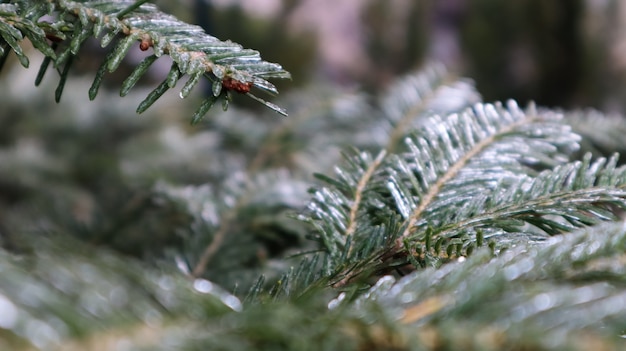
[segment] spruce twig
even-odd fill
[[[503,135],[505,135],[513,131],[517,128],[524,125],[530,124],[537,120],[535,116],[530,116],[525,119],[512,124],[502,129],[496,133],[480,141],[471,149],[454,163],[450,167],[444,174],[440,176],[436,183],[431,186],[429,190],[420,200],[419,206],[412,212],[405,222],[405,229],[400,238],[398,238],[396,244],[398,248],[402,248],[402,241],[408,237],[415,228],[416,224],[425,210],[439,194],[444,185],[456,176],[466,165],[470,160],[479,154],[487,147],[497,140]]]
[[[358,183],[353,196],[353,202],[350,208],[349,220],[348,221],[348,226],[345,232],[345,236],[349,237],[353,235],[356,229],[358,212],[362,201],[365,189],[375,172],[380,166],[386,155],[385,150],[382,150],[370,165],[364,173]],[[348,255],[351,254],[354,246],[352,244],[348,250]]]
[[[191,273],[192,277],[198,278],[203,275],[210,261],[217,252],[223,243],[225,237],[230,229],[231,224],[237,214],[237,207],[229,210],[227,214],[222,218],[220,227],[214,234],[211,243],[206,247],[197,263]]]
[[[192,118],[196,124],[217,100],[228,101],[231,92],[245,94],[280,114],[287,115],[285,110],[250,93],[252,86],[276,96],[278,91],[268,79],[281,79],[290,78],[290,74],[279,65],[262,60],[258,51],[246,49],[230,41],[222,41],[204,32],[201,27],[188,24],[160,11],[157,7],[142,0],[132,2],[111,0],[92,2],[84,2],[57,0],[44,1],[14,0],[6,4],[0,14],[0,64],[11,50],[16,53],[23,66],[28,67],[28,60],[19,43],[27,37],[36,49],[44,54],[47,59],[41,68],[37,83],[41,81],[45,68],[51,60],[57,69],[63,67],[60,83],[55,95],[56,101],[60,99],[71,62],[89,37],[96,37],[104,48],[116,40],[117,43],[105,58],[95,77],[89,96],[93,101],[105,73],[115,71],[136,43],[142,51],[153,50],[155,58],[147,61],[143,61],[124,83],[120,95],[124,95],[148,71],[148,67],[164,54],[172,58],[173,64],[167,80],[151,93],[138,109],[141,113],[162,96],[165,91],[173,87],[177,79],[185,75],[189,77],[180,93],[181,98],[187,98],[203,77],[213,86],[214,96],[207,97]],[[40,20],[43,15],[57,13],[55,24]],[[47,40],[52,40],[55,45],[50,46]],[[53,49],[59,46],[59,53]]]

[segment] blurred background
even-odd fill
[[[118,96],[121,83],[146,53],[135,47],[118,71],[106,75],[98,97],[90,102],[86,94],[105,50],[95,40],[81,49],[59,105],[53,101],[58,76],[48,71],[41,88],[33,87],[41,56],[30,49],[31,69],[23,69],[12,54],[0,76],[0,245],[17,251],[20,239],[29,233],[63,233],[134,257],[193,263],[217,232],[226,237],[206,276],[229,289],[254,280],[261,272],[285,272],[286,263],[279,260],[306,246],[307,226],[291,218],[307,204],[314,172],[329,173],[347,147],[378,151],[390,124],[385,111],[385,95],[397,94],[398,78],[435,62],[443,63],[451,73],[429,75],[427,84],[453,84],[435,103],[449,108],[451,99],[461,108],[481,100],[489,102],[514,98],[523,106],[531,99],[544,106],[571,109],[590,107],[609,113],[626,111],[626,1],[614,0],[340,0],[156,0],[157,6],[185,21],[201,25],[212,35],[259,51],[265,60],[279,63],[294,75],[292,81],[275,81],[281,94],[278,98],[262,96],[287,109],[291,116],[285,119],[245,96],[237,96],[227,113],[215,106],[200,124],[191,127],[188,120],[202,98],[202,91],[182,101],[176,91],[169,92],[143,115],[136,115],[135,108],[164,77],[172,62],[162,57],[125,99]]]
[[[171,1],[161,1],[161,6],[175,12],[181,17],[200,24],[217,37],[229,38],[246,46],[260,50],[264,58],[282,64],[294,74],[294,82],[282,88],[301,86],[311,79],[322,79],[345,85],[355,84],[367,91],[376,91],[386,87],[398,75],[418,68],[431,61],[443,62],[452,72],[474,79],[486,102],[513,98],[523,103],[533,100],[542,105],[569,108],[590,106],[606,111],[624,111],[626,73],[626,3],[618,0],[528,0],[508,1],[486,0],[292,0],[188,0],[183,7]]]
[[[201,25],[209,33],[223,40],[229,39],[260,51],[265,60],[282,64],[293,76],[293,82],[276,82],[283,93],[304,86],[312,81],[328,83],[375,93],[387,88],[399,75],[418,69],[430,62],[443,63],[451,72],[474,80],[485,101],[515,99],[523,104],[531,100],[548,107],[593,107],[606,112],[622,112],[626,104],[626,3],[618,0],[521,0],[510,2],[491,0],[184,0],[174,1],[156,0],[158,7],[188,22]],[[84,51],[75,74],[91,72],[99,66],[102,50],[95,42]],[[145,53],[135,49],[126,71],[120,71],[118,80],[124,78]],[[158,62],[163,70],[169,69],[169,61]],[[119,83],[114,77],[107,80],[113,88]],[[156,69],[154,81],[161,79]]]

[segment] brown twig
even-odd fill
[[[382,150],[375,159],[362,176],[357,185],[354,195],[354,200],[350,209],[349,224],[344,236],[348,237],[352,235],[356,229],[356,217],[358,213],[358,210],[361,204],[362,200],[363,193],[366,187],[369,182],[375,171],[380,165],[386,155],[386,151]],[[350,246],[348,254],[350,254],[353,246]]]
[[[207,246],[191,274],[193,278],[198,278],[204,273],[209,262],[218,250],[222,243],[226,235],[230,228],[232,221],[236,215],[237,211],[237,206],[236,208],[231,209],[227,215],[221,220],[222,224],[218,230],[215,234],[211,243]]]

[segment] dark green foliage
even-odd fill
[[[46,64],[64,72],[83,43],[85,30],[105,42],[118,41],[96,73],[90,94],[99,94],[92,111],[77,110],[84,105],[61,101],[65,111],[50,110],[43,100],[6,88],[0,96],[3,111],[0,147],[0,349],[80,350],[126,348],[134,350],[551,350],[623,350],[626,315],[626,232],[622,218],[626,204],[626,171],[615,152],[626,149],[622,122],[594,112],[563,114],[531,105],[522,109],[514,102],[485,104],[470,82],[454,77],[437,65],[398,80],[378,99],[325,86],[307,88],[280,101],[294,113],[286,121],[233,109],[185,130],[170,111],[189,111],[162,95],[187,74],[181,95],[187,95],[205,75],[195,60],[178,51],[167,77],[151,92],[131,89],[160,55],[183,43],[179,35],[196,35],[201,49],[209,51],[204,34],[136,2],[48,2],[43,7],[65,11],[59,23],[42,25],[45,31],[63,40]],[[156,52],[138,64],[122,85],[122,94],[149,96],[139,107],[143,111],[159,98],[175,108],[150,110],[150,121],[126,118],[129,107],[100,86],[104,73],[116,68],[129,46],[149,31]],[[277,67],[256,61],[256,54],[228,42],[212,42],[212,68],[252,55],[253,64],[227,74],[265,79],[261,67]],[[194,123],[227,92],[221,80],[213,79],[212,96],[204,100],[192,119]],[[32,3],[31,10],[8,3],[0,11],[21,18],[41,18],[43,5]],[[81,83],[76,89],[88,91],[89,84],[61,73],[63,84]],[[131,24],[142,31],[140,37],[124,30]],[[142,20],[160,15],[166,25]],[[5,38],[4,53],[13,46]]]
[[[438,66],[399,80],[373,107],[359,94],[337,92],[329,88],[294,94],[282,102],[296,112],[281,125],[272,118],[257,118],[235,109],[202,124],[190,135],[154,116],[149,123],[125,118],[123,105],[101,110],[111,114],[106,124],[102,116],[89,117],[101,123],[81,124],[61,114],[5,127],[5,143],[17,129],[43,138],[46,158],[19,158],[25,147],[4,151],[2,164],[11,166],[3,171],[2,216],[5,265],[0,292],[8,311],[30,319],[53,339],[37,339],[19,331],[20,323],[3,328],[9,349],[22,345],[84,349],[126,338],[134,349],[424,349],[587,349],[590,342],[617,349],[624,329],[623,278],[623,225],[617,220],[624,206],[624,172],[616,157],[578,157],[580,146],[597,139],[573,133],[568,123],[583,123],[531,106],[523,110],[514,104],[483,104],[469,82],[456,80]],[[41,291],[39,308],[23,304],[18,296],[23,290]],[[184,308],[172,307],[163,298],[164,281],[173,281],[170,299],[187,301]],[[91,314],[88,297],[106,296],[98,302],[106,314]],[[310,202],[305,191],[313,170],[324,185],[314,186]],[[59,284],[74,284],[84,294],[54,290]],[[601,129],[616,122],[598,114],[594,122]],[[119,289],[138,307],[130,308],[115,297]],[[243,301],[242,312],[233,312],[226,301]],[[342,162],[336,149],[348,145],[359,146],[344,153]],[[9,96],[4,105],[9,108],[20,100]],[[141,265],[128,255],[143,258]],[[622,139],[612,140],[618,150]],[[103,286],[90,283],[95,276]],[[615,223],[595,227],[604,220]],[[79,242],[59,233],[72,234]]]
[[[21,248],[33,253],[27,257],[1,252],[4,258],[0,264],[0,269],[3,273],[0,278],[0,305],[2,309],[1,328],[20,336],[36,348],[71,347],[71,338],[84,337],[82,342],[89,343],[89,335],[101,335],[95,338],[106,339],[107,331],[120,327],[133,329],[146,328],[150,323],[167,324],[169,319],[195,315],[200,318],[220,316],[233,309],[242,310],[237,298],[203,280],[196,280],[192,288],[186,278],[166,268],[159,270],[150,269],[137,262],[125,260],[105,250],[94,250],[67,238],[61,240],[63,244],[41,235],[29,238],[30,244]]]
[[[242,307],[236,298],[205,280],[190,281],[164,267],[157,271],[102,250],[97,250],[66,239],[63,245],[41,236],[28,249],[34,253],[24,260],[3,252],[0,304],[3,308],[2,328],[10,333],[2,341],[12,349],[27,342],[35,347],[49,349],[52,345],[64,350],[94,349],[115,344],[122,338],[131,349],[166,350],[170,349],[331,350],[386,349],[411,350],[482,350],[486,349],[585,350],[600,346],[607,350],[618,350],[625,345],[618,336],[626,327],[623,253],[626,248],[626,233],[621,223],[613,223],[555,239],[543,245],[524,244],[494,259],[488,251],[482,250],[464,262],[452,263],[438,269],[431,268],[398,280],[387,276],[352,303],[345,294],[327,304],[331,296],[318,287],[306,297],[294,300],[285,299]]]
[[[465,254],[466,249],[475,247],[478,229],[484,238],[507,246],[521,241],[538,240],[606,220],[616,220],[616,211],[625,207],[626,192],[621,189],[626,185],[625,169],[616,167],[617,158],[599,159],[592,163],[589,153],[580,161],[566,163],[569,156],[578,149],[579,136],[572,133],[560,117],[549,111],[538,111],[532,107],[525,111],[511,103],[507,108],[497,105],[478,105],[462,113],[448,115],[444,119],[433,115],[405,141],[405,149],[399,154],[386,154],[383,150],[375,159],[367,153],[357,153],[346,160],[347,167],[337,169],[337,179],[321,177],[330,186],[318,190],[310,207],[310,221],[315,224],[333,267],[343,267],[335,283],[342,285],[357,276],[397,265],[407,249],[419,252],[417,259],[419,266]],[[362,264],[370,259],[372,266]]]
[[[357,305],[367,310],[373,301],[389,313],[405,323],[436,327],[444,344],[453,343],[468,337],[471,344],[480,344],[482,337],[499,335],[503,338],[486,338],[482,340],[483,346],[498,349],[552,349],[583,349],[601,335],[607,335],[606,347],[624,345],[617,337],[626,327],[626,315],[622,310],[626,297],[623,255],[626,243],[626,233],[622,223],[613,223],[554,238],[542,245],[525,243],[493,259],[488,251],[482,250],[465,261],[450,264],[438,269],[429,269],[396,281],[390,278],[381,279],[375,287],[357,301]],[[464,334],[463,329],[475,331],[477,335]]]

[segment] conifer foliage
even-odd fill
[[[175,127],[140,120],[156,130],[157,138],[145,137],[151,130],[116,116],[92,129],[75,121],[78,136],[117,134],[122,126],[130,136],[107,165],[122,169],[113,176],[103,171],[93,186],[84,170],[73,169],[55,154],[70,133],[53,134],[58,128],[37,128],[47,149],[36,152],[22,144],[0,149],[0,189],[11,189],[16,195],[0,193],[0,349],[83,350],[127,349],[138,350],[391,350],[621,350],[626,330],[626,227],[622,218],[626,205],[626,171],[617,152],[626,150],[622,119],[593,111],[558,112],[534,106],[520,107],[515,101],[484,103],[471,83],[434,64],[398,80],[379,99],[330,87],[307,88],[287,96],[280,103],[294,111],[288,119],[260,118],[236,108],[202,121],[194,135],[186,135]],[[155,52],[138,65],[121,87],[124,96],[160,55],[170,55],[174,62],[168,76],[140,107],[150,104],[185,74],[190,75],[180,94],[186,96],[203,76],[212,82],[213,94],[196,113],[194,122],[218,99],[234,91],[248,94],[251,86],[276,93],[267,79],[288,77],[280,66],[262,61],[257,52],[209,36],[141,1],[4,1],[0,6],[0,58],[14,51],[23,67],[30,64],[20,42],[26,37],[45,57],[37,83],[48,66],[60,73],[59,97],[70,65],[87,36],[118,43],[95,74],[94,95],[105,72],[115,69],[132,44]],[[92,197],[93,214],[76,213],[75,203],[62,199]],[[4,91],[0,103],[11,110],[19,100]],[[28,128],[11,120],[2,136]],[[90,157],[103,157],[84,142]],[[24,205],[19,197],[30,197],[35,205]],[[128,245],[151,249],[129,251]],[[79,172],[79,181],[65,179]],[[53,116],[38,123],[55,123]]]
[[[138,105],[137,112],[141,114],[168,90],[175,87],[179,79],[186,75],[187,79],[179,93],[181,98],[186,98],[203,77],[211,83],[212,96],[208,97],[193,114],[192,122],[197,123],[217,100],[222,100],[225,110],[233,92],[245,94],[262,103],[279,113],[287,115],[283,109],[250,93],[252,86],[274,95],[279,93],[267,79],[276,78],[289,78],[290,74],[279,65],[263,61],[257,51],[243,48],[239,44],[228,41],[222,41],[205,33],[201,27],[188,24],[160,11],[157,7],[144,1],[25,1],[1,1],[0,14],[0,70],[12,50],[23,66],[28,68],[29,60],[20,44],[23,39],[28,38],[35,48],[46,56],[36,80],[38,86],[50,65],[59,72],[60,78],[55,94],[56,101],[60,100],[73,60],[89,37],[98,38],[102,47],[113,46],[99,68],[89,91],[89,98],[93,100],[97,94],[105,73],[116,70],[133,45],[138,45],[141,51],[153,51],[134,70],[122,84],[120,95],[125,96],[158,58],[164,55],[170,56],[173,62],[167,77]]]

